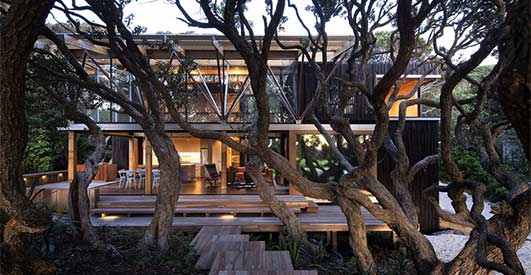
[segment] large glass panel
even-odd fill
[[[321,182],[338,181],[341,176],[346,172],[340,165],[332,153],[330,147],[322,135],[297,135],[297,160],[304,176],[312,181]],[[345,152],[348,152],[346,143],[338,136],[334,136],[335,143],[339,140],[339,149]],[[350,161],[354,162],[354,156],[349,157],[348,153],[344,153]]]

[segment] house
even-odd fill
[[[153,66],[162,63],[174,65],[169,69],[174,70],[178,65],[177,55],[181,53],[194,60],[199,66],[186,76],[186,92],[177,99],[181,104],[180,110],[187,122],[199,128],[226,132],[239,142],[246,142],[245,125],[252,120],[255,113],[250,85],[244,61],[228,40],[222,36],[185,34],[181,35],[140,35],[135,37]],[[270,146],[289,159],[293,166],[301,166],[303,157],[297,148],[304,145],[304,139],[319,133],[305,115],[307,107],[312,98],[316,85],[315,77],[309,65],[297,50],[283,50],[274,42],[270,54],[268,82],[271,109]],[[246,156],[230,148],[218,141],[196,138],[184,132],[168,117],[166,128],[182,159],[186,181],[181,188],[181,194],[254,194],[252,186],[241,185],[235,186],[235,182],[246,182],[244,170]],[[141,127],[115,105],[109,102],[102,102],[97,110],[90,110],[90,114],[106,135],[112,137],[112,161],[118,169],[135,170],[140,167],[151,171],[158,166],[158,161],[143,133]],[[134,79],[105,48],[69,34],[61,34],[74,54],[78,56],[84,67],[100,82],[112,83],[113,87],[129,95],[132,100],[143,102],[141,93],[135,88]],[[406,146],[412,151],[412,161],[437,151],[437,120],[421,117],[421,109],[415,105],[407,109],[408,121],[405,134]],[[437,169],[435,165],[418,176],[412,188],[415,200],[421,207],[421,215],[428,217],[421,227],[426,231],[433,231],[438,225],[436,215],[423,193],[424,188],[437,182]],[[360,135],[370,135],[374,127],[372,112],[362,94],[354,94],[347,106],[347,115],[350,119],[352,131]],[[433,66],[410,64],[398,94],[409,94],[419,80],[430,81],[439,78],[438,71]],[[69,140],[68,175],[70,180],[74,175],[77,166],[75,136],[86,129],[85,125],[72,123],[67,128]],[[278,194],[298,194],[297,190],[272,170],[263,170]],[[348,47],[352,36],[329,36],[329,56],[341,56]],[[382,181],[390,187],[389,172],[393,165],[382,151],[379,163],[375,170]],[[389,68],[390,64],[374,62],[370,66],[369,83],[375,83]],[[215,164],[221,177],[219,186],[211,186],[204,180],[207,176],[204,164]],[[153,194],[156,190],[151,177],[147,177],[142,189],[131,191],[127,194]],[[328,92],[333,106],[342,83],[333,80]],[[287,45],[298,44],[303,37],[295,36],[281,36],[282,42]],[[323,114],[317,110],[317,115],[327,130],[332,130]],[[398,113],[398,102],[390,108],[390,115],[396,117]],[[337,71],[337,75],[346,74],[347,64],[342,64]],[[424,88],[418,88],[412,97],[420,97]],[[46,39],[38,42],[46,44]]]

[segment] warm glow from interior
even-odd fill
[[[101,216],[102,219],[105,220],[115,220],[119,218],[120,218],[120,216],[114,215],[107,215],[104,213],[102,213]]]
[[[233,219],[236,217],[232,214],[224,214],[226,215],[221,215],[220,218],[223,219]]]
[[[200,152],[178,152],[182,162],[185,163],[200,163]]]
[[[238,66],[233,66],[235,67],[230,67],[229,72],[230,75],[248,75],[248,71],[246,67]],[[201,73],[204,75],[217,75],[218,73],[218,68],[216,67],[202,67],[204,66],[200,67]],[[193,75],[198,75],[198,74],[197,70],[192,70],[190,73]],[[221,73],[223,73],[223,71],[221,68]]]
[[[419,80],[406,80],[401,83],[398,95],[408,95],[412,90],[415,86]],[[397,117],[399,114],[399,104],[404,100],[397,100],[391,107],[388,114],[392,117]],[[411,105],[406,110],[406,117],[418,117],[418,105]],[[391,95],[393,91],[394,87],[392,87],[389,93],[386,98],[386,102]],[[410,98],[414,99],[418,97],[418,91]],[[425,80],[424,83],[429,82]]]

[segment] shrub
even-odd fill
[[[507,194],[508,190],[494,179],[487,171],[485,171],[481,165],[479,152],[467,149],[460,146],[456,146],[453,152],[453,156],[459,169],[460,169],[463,174],[464,178],[484,183],[487,188],[485,195],[486,199],[492,202],[497,202],[504,198]],[[444,168],[445,167],[440,167],[441,175],[441,179],[448,180],[448,176]]]

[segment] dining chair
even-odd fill
[[[118,171],[119,179],[119,188],[125,188],[126,183],[127,181],[126,170],[122,169]]]
[[[125,188],[135,188],[136,182],[136,171],[133,171],[130,170],[126,171],[126,183]]]
[[[137,181],[138,187],[139,189],[143,187],[145,183],[146,179],[146,170],[144,169],[139,169],[137,170],[138,174],[138,183]]]
[[[153,180],[152,179],[154,189],[158,189],[158,187],[160,183],[160,170],[156,169],[155,168],[152,172],[152,176]]]

